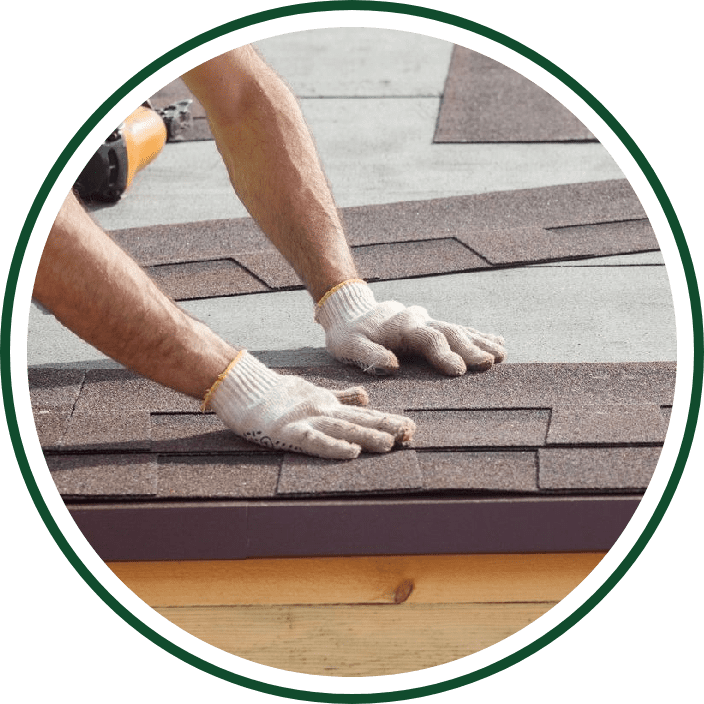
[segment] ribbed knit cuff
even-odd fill
[[[351,321],[373,310],[377,305],[372,291],[366,283],[358,280],[354,280],[344,284],[330,295],[323,298],[316,307],[314,319],[326,329],[340,321]]]
[[[279,380],[279,375],[260,362],[245,350],[237,363],[233,366],[213,393],[210,399],[210,406],[217,415],[222,417],[250,407],[275,386]]]

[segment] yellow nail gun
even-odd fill
[[[191,99],[185,99],[158,110],[153,109],[149,101],[145,102],[111,133],[85,167],[74,185],[75,191],[83,201],[117,202],[132,183],[135,174],[153,161],[162,149],[166,141],[182,141],[192,126],[193,119],[190,110]]]

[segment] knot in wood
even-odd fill
[[[405,602],[411,594],[414,588],[414,583],[412,579],[403,579],[394,591],[394,603],[399,604]]]

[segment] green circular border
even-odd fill
[[[256,13],[225,24],[201,34],[166,53],[145,67],[111,95],[86,121],[66,146],[46,177],[28,213],[10,266],[4,298],[0,331],[0,371],[6,418],[16,457],[33,502],[52,536],[71,564],[86,582],[112,610],[145,637],[182,661],[218,678],[267,694],[306,701],[352,703],[397,701],[437,694],[475,682],[497,673],[521,661],[555,640],[589,613],[620,580],[643,550],[661,521],[672,499],[683,472],[691,448],[701,402],[703,369],[694,364],[692,392],[682,445],[663,495],[643,532],[620,565],[591,597],[566,619],[529,645],[493,664],[466,675],[435,684],[393,692],[350,694],[313,692],[272,685],[238,675],[199,658],[167,640],[138,619],[110,594],[81,561],[59,529],[45,503],[32,474],[21,439],[13,400],[10,364],[10,337],[12,312],[20,268],[30,236],[43,205],[59,175],[77,148],[99,122],[118,102],[150,75],[192,49],[236,30],[271,20],[306,13],[360,10],[411,15],[452,25],[495,41],[524,56],[552,74],[578,95],[600,116],[626,147],[648,180],[666,216],[676,242],[684,270],[690,298],[693,327],[694,361],[703,357],[702,309],[693,263],[680,225],[671,203],[654,171],[640,150],[616,119],[580,84],[544,57],[520,43],[492,29],[455,15],[413,5],[387,2],[358,2],[331,0],[292,5]]]

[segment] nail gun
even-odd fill
[[[74,185],[75,191],[83,201],[117,202],[132,183],[135,174],[153,161],[162,149],[166,141],[182,141],[192,126],[193,118],[190,109],[191,99],[185,99],[156,111],[147,100],[112,132],[89,161]]]

